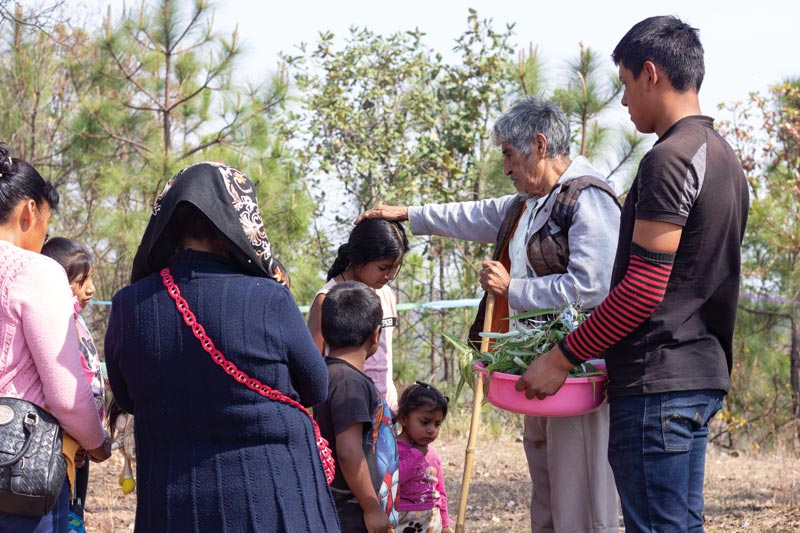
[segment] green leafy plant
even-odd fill
[[[445,335],[448,341],[459,349],[462,361],[460,378],[456,391],[456,399],[465,384],[470,383],[474,372],[473,365],[480,362],[489,373],[486,385],[494,372],[516,375],[521,375],[536,358],[548,351],[587,318],[587,313],[577,304],[568,304],[559,309],[546,309],[522,313],[508,318],[519,321],[519,328],[505,333],[482,332],[480,336],[492,340],[489,351],[481,352],[470,345],[459,342]],[[573,367],[568,377],[580,377],[599,376],[605,373],[589,361]]]

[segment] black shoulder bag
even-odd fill
[[[56,418],[35,404],[18,398],[0,397],[0,513],[27,516],[43,516],[50,512],[61,494],[66,474],[66,462],[62,454],[62,430]]]

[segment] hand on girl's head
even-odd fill
[[[402,224],[381,219],[364,219],[351,232],[347,242],[339,247],[336,259],[328,272],[327,280],[336,278],[340,281],[351,280],[359,281],[377,290],[384,286],[396,277],[401,267],[404,255],[410,248]]]

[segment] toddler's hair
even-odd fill
[[[437,389],[431,385],[421,381],[417,381],[413,384],[408,386],[403,392],[400,398],[398,408],[398,419],[408,415],[416,409],[421,408],[432,411],[442,411],[443,419],[447,416],[449,398]]]
[[[326,344],[331,348],[337,348],[361,346],[381,324],[383,313],[380,299],[376,293],[366,285],[357,281],[347,281],[335,284],[326,295],[321,308],[321,331]]]
[[[84,246],[76,241],[63,237],[55,237],[48,240],[42,248],[41,254],[53,259],[63,267],[67,274],[68,279],[70,283],[74,283],[83,284],[91,270],[93,261],[92,256],[88,249]]]
[[[327,274],[327,280],[333,279],[351,266],[360,266],[370,262],[391,258],[398,258],[404,255],[409,249],[409,243],[402,224],[398,222],[381,219],[366,219],[361,222],[351,231],[348,242],[339,247],[336,259]]]

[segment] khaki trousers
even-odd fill
[[[524,446],[533,486],[531,502],[531,532],[536,533],[619,533],[618,499],[613,475],[607,457],[609,426],[609,407],[605,402],[600,409],[586,415],[571,417],[525,417]]]

